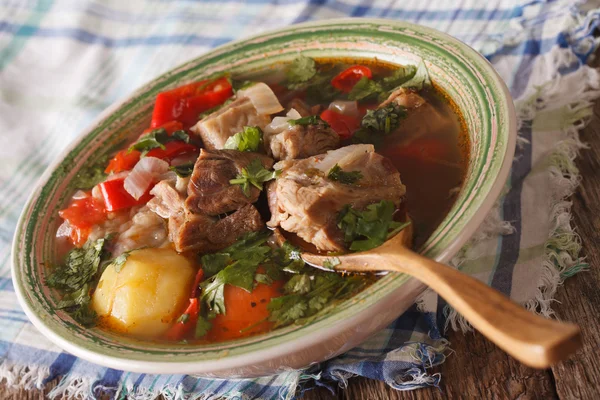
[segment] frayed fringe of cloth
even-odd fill
[[[571,224],[571,210],[572,202],[568,200],[582,180],[575,163],[580,150],[587,146],[579,140],[579,132],[589,121],[593,113],[594,100],[600,98],[600,72],[586,65],[567,75],[562,76],[557,72],[545,83],[535,88],[535,92],[523,101],[516,104],[519,123],[532,123],[536,115],[544,110],[565,109],[566,113],[561,115],[561,126],[557,127],[564,133],[564,139],[558,142],[544,164],[545,170],[550,173],[552,186],[550,194],[552,205],[550,214],[551,228],[548,238],[544,245],[544,255],[542,263],[542,273],[534,296],[523,304],[528,309],[548,317],[555,314],[551,307],[557,288],[563,283],[564,279],[586,269],[588,265],[580,254],[581,248],[581,239]],[[497,235],[511,234],[514,230],[508,221],[501,221],[498,202],[476,234],[450,263],[459,268],[463,262],[478,259],[479,254],[469,254],[469,250],[477,243]],[[570,50],[557,47],[546,56],[547,62],[538,64],[539,68],[548,68],[557,71],[575,61],[575,57]],[[464,332],[472,330],[470,324],[452,308],[448,308],[445,328],[460,329]],[[527,140],[519,136],[517,146]],[[542,76],[545,72],[539,71]],[[566,87],[569,93],[565,94]]]

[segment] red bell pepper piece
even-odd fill
[[[354,133],[354,132],[360,128],[361,121],[358,117],[347,115],[342,114],[332,110],[327,109],[321,113],[320,117],[329,124],[334,131],[343,139],[350,138]]]
[[[148,157],[155,157],[169,162],[173,159],[179,156],[186,154],[197,152],[199,151],[198,147],[192,144],[187,143],[180,141],[173,141],[165,144],[165,149],[157,148],[151,150],[145,155]]]
[[[66,209],[59,211],[59,216],[68,222],[71,228],[70,238],[72,243],[77,246],[83,245],[87,240],[93,226],[105,221],[107,217],[104,205],[101,201],[91,196],[84,198],[73,200]]]
[[[144,204],[149,201],[152,197],[149,193],[153,186],[152,184],[147,191],[137,200],[126,191],[124,187],[124,182],[125,178],[119,178],[117,179],[108,180],[99,184],[99,187],[102,194],[107,211],[111,212],[132,207],[136,205]]]
[[[341,72],[333,78],[331,82],[332,86],[344,93],[349,93],[358,81],[363,77],[372,78],[372,73],[369,67],[358,65],[354,65]]]
[[[151,128],[157,128],[170,121],[178,121],[183,124],[183,128],[186,129],[194,125],[198,120],[199,114],[221,104],[234,94],[231,84],[227,78],[223,77],[212,81],[201,81],[185,85],[169,91],[162,92],[157,95],[156,101],[152,117]]]
[[[200,268],[197,273],[194,282],[191,292],[191,298],[195,298],[199,296],[199,285],[202,280],[203,280],[204,276],[204,272],[202,268]]]
[[[189,336],[196,326],[200,309],[198,299],[196,298],[189,299],[190,303],[185,311],[170,328],[165,335],[165,339],[173,341],[180,341]]]
[[[126,149],[118,152],[110,161],[105,171],[106,174],[112,173],[116,173],[124,171],[130,170],[136,165],[139,160],[141,156],[140,152],[135,150],[129,151]]]

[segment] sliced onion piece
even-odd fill
[[[246,89],[238,91],[238,97],[248,97],[256,109],[259,114],[268,115],[277,113],[284,110],[276,96],[269,86],[264,83],[259,82]]]
[[[301,115],[296,109],[292,108],[291,108],[286,114],[287,117],[289,117],[289,119],[299,119],[303,117]]]
[[[328,108],[333,111],[339,112],[344,115],[354,116],[358,116],[359,111],[358,110],[358,106],[356,101],[345,101],[338,100],[331,102]]]
[[[293,108],[287,112],[286,117],[274,117],[270,124],[267,125],[264,130],[266,134],[277,134],[290,127],[289,121],[301,118],[301,116],[299,112]]]
[[[169,170],[169,165],[166,161],[153,157],[144,157],[138,162],[128,176],[124,179],[124,188],[129,194],[137,200],[145,193],[155,179],[165,173]]]

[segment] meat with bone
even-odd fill
[[[201,120],[190,130],[200,136],[204,144],[205,148],[212,150],[217,149],[223,149],[227,139],[237,133],[243,131],[244,126],[257,126],[264,130],[266,125],[270,123],[271,119],[269,115],[283,110],[277,99],[271,89],[264,83],[257,83],[250,88],[243,91],[239,91],[236,100],[214,112]]]
[[[275,168],[283,170],[279,178],[268,186],[268,195],[269,205],[272,215],[268,225],[272,227],[280,227],[286,231],[295,233],[304,240],[315,245],[321,251],[344,251],[343,236],[337,226],[337,215],[347,203],[360,210],[368,205],[383,200],[390,200],[398,207],[405,192],[405,188],[400,179],[400,174],[388,159],[374,152],[373,145],[352,145],[302,160],[286,160],[276,164]],[[327,177],[328,173],[337,164],[344,172],[360,171],[361,178],[353,184],[347,184],[332,180]]]
[[[254,203],[258,198],[261,190],[252,186],[249,191],[248,196],[244,193],[241,186],[230,184],[230,180],[234,178],[255,159],[259,159],[264,169],[271,169],[273,163],[272,159],[262,154],[250,152],[242,152],[234,150],[210,150],[202,149],[194,167],[188,187],[188,196],[185,204],[191,212],[202,213],[213,216],[236,210],[246,205]]]

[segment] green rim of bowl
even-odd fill
[[[352,299],[338,304],[299,327],[288,327],[260,336],[219,344],[197,347],[144,342],[115,335],[99,330],[82,328],[63,313],[55,310],[55,297],[43,282],[43,265],[54,258],[53,238],[58,222],[56,212],[72,192],[71,180],[83,166],[99,161],[148,123],[154,97],[158,92],[197,79],[212,76],[226,70],[242,73],[294,58],[300,53],[315,57],[377,58],[395,64],[416,63],[417,56],[424,59],[436,83],[459,105],[467,123],[471,137],[471,159],[468,174],[455,205],[421,250],[426,255],[439,261],[448,261],[468,239],[491,208],[506,179],[514,151],[516,125],[513,106],[506,87],[488,62],[468,46],[449,36],[432,29],[397,21],[362,19],[343,19],[297,25],[222,46],[165,74],[141,88],[125,101],[108,109],[44,174],[22,213],[14,238],[13,249],[13,281],[23,308],[35,325],[61,346],[78,355],[99,354],[125,368],[128,362],[135,362],[137,371],[153,363],[196,363],[249,355],[313,335],[359,313],[368,312],[369,308],[403,286],[410,278],[400,274],[387,275]]]

